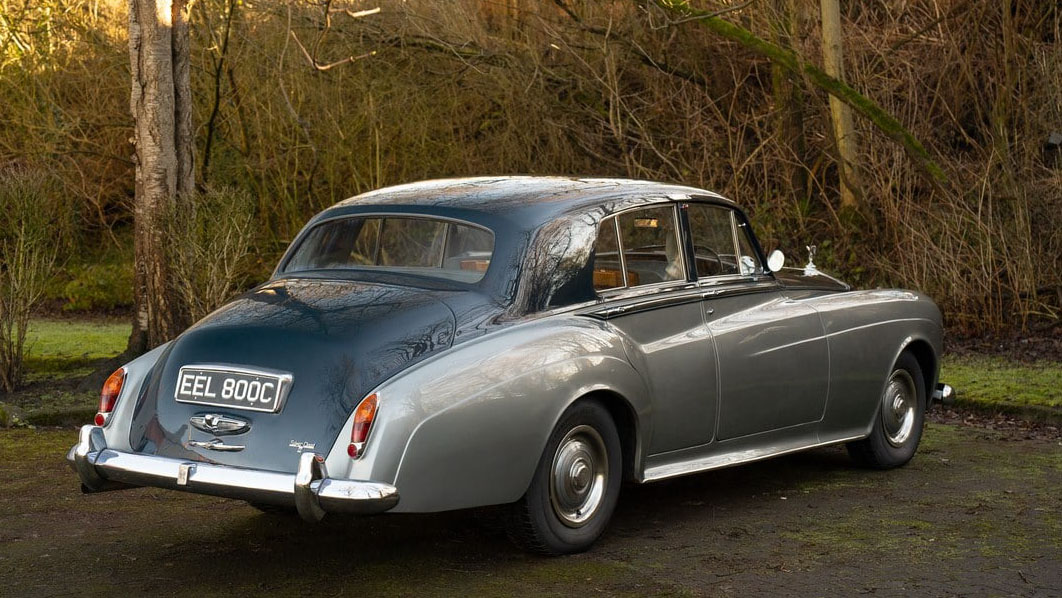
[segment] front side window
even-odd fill
[[[739,273],[735,241],[731,218],[731,210],[717,206],[698,204],[691,204],[687,211],[693,244],[697,276],[701,278],[705,277],[734,274]]]
[[[750,237],[750,232],[746,223],[737,223],[737,218],[735,217],[739,251],[740,252],[739,265],[742,275],[751,275],[764,273],[764,269],[758,254],[753,248]]]
[[[600,226],[594,256],[594,288],[599,291],[615,288],[632,287],[663,282],[685,280],[686,277],[674,208],[670,205],[629,211],[603,220]]]
[[[493,233],[475,226],[428,217],[388,216],[355,216],[328,221],[316,226],[303,240],[284,267],[283,273],[335,269],[373,269],[443,278],[468,283],[480,281],[489,265],[494,245]]]
[[[689,204],[687,211],[691,235],[694,245],[696,270],[698,278],[726,275],[749,275],[762,273],[762,266],[756,253],[753,249],[744,223],[739,225],[733,210],[720,206],[700,204]]]

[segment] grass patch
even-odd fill
[[[1062,364],[1051,362],[1021,363],[994,356],[950,356],[945,356],[942,365],[941,380],[956,388],[956,405],[1004,412],[1019,413],[1037,412],[1041,413],[1062,412]]]
[[[11,394],[0,396],[0,400],[7,405],[0,405],[0,426],[11,424],[12,416],[17,415],[21,421],[35,425],[66,425],[88,422],[95,412],[99,396],[98,389],[85,390],[78,387],[81,380],[100,366],[103,361],[115,357],[125,349],[131,326],[127,321],[101,319],[89,320],[33,319],[27,332],[26,386]]]
[[[27,334],[27,352],[26,363],[30,381],[45,378],[81,376],[91,372],[94,364],[102,359],[109,359],[119,354],[125,349],[132,325],[124,321],[99,320],[95,321],[36,319],[31,321]]]

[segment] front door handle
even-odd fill
[[[705,315],[711,316],[713,313],[714,315],[714,308],[712,307],[706,307],[705,313],[707,314]]]

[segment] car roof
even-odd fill
[[[542,223],[562,214],[593,208],[627,197],[642,199],[649,197],[687,199],[693,196],[705,197],[731,204],[732,202],[713,192],[682,185],[616,178],[593,178],[550,176],[493,176],[431,180],[389,187],[362,194],[337,203],[332,209],[367,206],[420,206],[430,208],[447,208],[503,216],[510,220]]]

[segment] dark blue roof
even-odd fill
[[[346,211],[341,208],[369,206],[438,207],[500,216],[532,228],[561,214],[593,208],[627,198],[635,199],[697,196],[724,199],[716,194],[705,190],[681,185],[622,179],[543,176],[497,176],[432,180],[384,188],[356,196],[341,202],[329,210]]]
[[[594,297],[588,267],[599,220],[619,211],[652,203],[698,199],[733,205],[730,201],[710,191],[681,185],[622,179],[565,177],[496,176],[433,180],[383,188],[347,199],[321,212],[308,223],[299,239],[321,221],[356,214],[409,214],[457,219],[486,227],[494,233],[495,243],[490,266],[484,278],[473,286],[505,305],[515,314],[530,313],[554,306],[588,300]],[[568,284],[578,276],[579,285]]]

